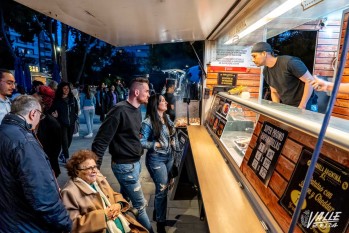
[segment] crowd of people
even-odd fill
[[[147,202],[144,196],[140,181],[142,165],[140,159],[146,149],[146,166],[155,185],[155,193],[153,219],[157,224],[157,233],[166,233],[167,194],[173,183],[171,173],[174,161],[173,153],[178,146],[174,124],[175,102],[173,94],[175,85],[169,83],[166,87],[166,95],[150,94],[148,79],[140,77],[131,80],[128,91],[119,80],[108,88],[102,82],[94,93],[89,85],[85,85],[81,91],[67,82],[45,84],[34,80],[32,89],[27,95],[20,87],[15,94],[15,76],[8,70],[0,68],[0,225],[0,232],[150,232],[154,232],[146,211]],[[256,66],[266,66],[263,73],[265,78],[271,89],[272,101],[292,105],[299,108],[312,110],[308,103],[313,97],[313,90],[322,91],[332,91],[333,84],[312,76],[300,60],[289,56],[273,57],[271,46],[263,41],[254,45],[251,55]],[[95,114],[99,115],[102,123],[89,149],[78,150],[71,157],[68,151],[74,137],[79,131],[79,116],[81,112],[86,120],[87,133],[84,138],[93,138],[93,120]],[[120,185],[119,192],[114,191],[99,170],[108,147],[111,155],[111,168]],[[61,190],[55,180],[61,173],[59,159],[65,165],[70,179]],[[138,211],[134,218],[126,214],[131,205]],[[349,93],[349,85],[343,83],[339,88],[340,93]],[[146,118],[142,120],[140,105],[147,105]]]
[[[136,78],[131,81],[128,92],[125,88],[120,96],[112,84],[108,90],[102,82],[95,95],[87,84],[77,98],[70,83],[64,82],[47,85],[36,81],[29,94],[21,93],[11,100],[15,87],[15,78],[9,70],[0,69],[0,159],[0,185],[3,189],[0,193],[0,232],[154,232],[146,211],[147,202],[144,196],[139,178],[142,167],[140,160],[146,148],[146,166],[156,186],[155,208],[153,217],[157,224],[157,232],[165,232],[167,201],[167,193],[171,186],[171,181],[169,177],[173,162],[172,151],[176,142],[174,138],[174,124],[166,113],[167,103],[164,96],[158,95],[150,96],[148,78]],[[86,139],[93,136],[93,119],[98,106],[105,110],[100,112],[102,123],[94,139],[90,149],[81,149],[69,156],[69,149],[78,120],[80,110],[86,120],[87,132]],[[114,191],[99,170],[105,152],[108,147],[112,158],[112,170],[120,185],[119,192]],[[59,187],[55,179],[62,173],[58,159],[66,168],[70,179],[64,187]],[[148,104],[146,118],[142,123],[141,104]],[[127,212],[131,206],[137,210],[137,214],[132,218]],[[158,165],[162,166],[159,170],[154,167]]]

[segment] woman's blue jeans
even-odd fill
[[[132,206],[138,210],[139,214],[137,218],[138,222],[144,226],[151,233],[153,232],[152,227],[146,212],[147,201],[145,200],[144,196],[139,179],[139,176],[141,172],[141,164],[139,160],[138,162],[127,164],[117,164],[113,162],[111,163],[112,170],[120,185],[120,192],[124,197],[126,199],[130,199],[132,203]]]
[[[167,199],[169,179],[169,172],[171,171],[174,161],[174,159],[171,153],[166,154],[162,154],[153,152],[146,155],[146,166],[155,184],[156,188],[154,203],[156,222],[166,222],[167,203]]]
[[[83,110],[84,115],[87,127],[88,134],[93,133],[93,119],[95,114],[95,110],[94,109],[91,109],[87,110]]]

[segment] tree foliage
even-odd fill
[[[150,54],[150,65],[153,69],[157,68],[161,70],[168,69],[184,69],[188,67],[198,65],[198,61],[191,45],[190,42],[185,42],[181,43],[176,43],[162,44],[152,45],[150,49],[151,50]],[[202,41],[198,41],[192,44],[199,56],[200,61],[203,62],[203,54],[204,44]]]

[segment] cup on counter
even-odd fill
[[[243,91],[240,96],[241,96],[242,99],[249,99],[250,97],[250,93],[247,91]]]

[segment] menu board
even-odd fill
[[[212,108],[208,116],[208,124],[209,126],[216,135],[220,138],[224,130],[227,121],[226,118],[229,111],[230,107],[232,101],[228,99],[222,97],[216,96],[214,104],[213,102]]]
[[[342,233],[347,232],[349,221],[349,191],[349,169],[320,155],[314,171],[313,176],[304,201],[298,222],[298,224],[304,232],[319,233]],[[299,198],[304,181],[310,162],[313,153],[306,149],[303,149],[298,162],[286,189],[280,200],[280,205],[292,216]]]
[[[269,180],[274,169],[278,158],[281,152],[287,138],[288,132],[268,122],[264,122],[263,126],[258,137],[257,143],[251,154],[249,159],[248,164],[256,174],[258,178],[266,184]]]
[[[237,74],[231,73],[218,73],[218,85],[225,85],[232,86],[236,86],[237,78]]]

